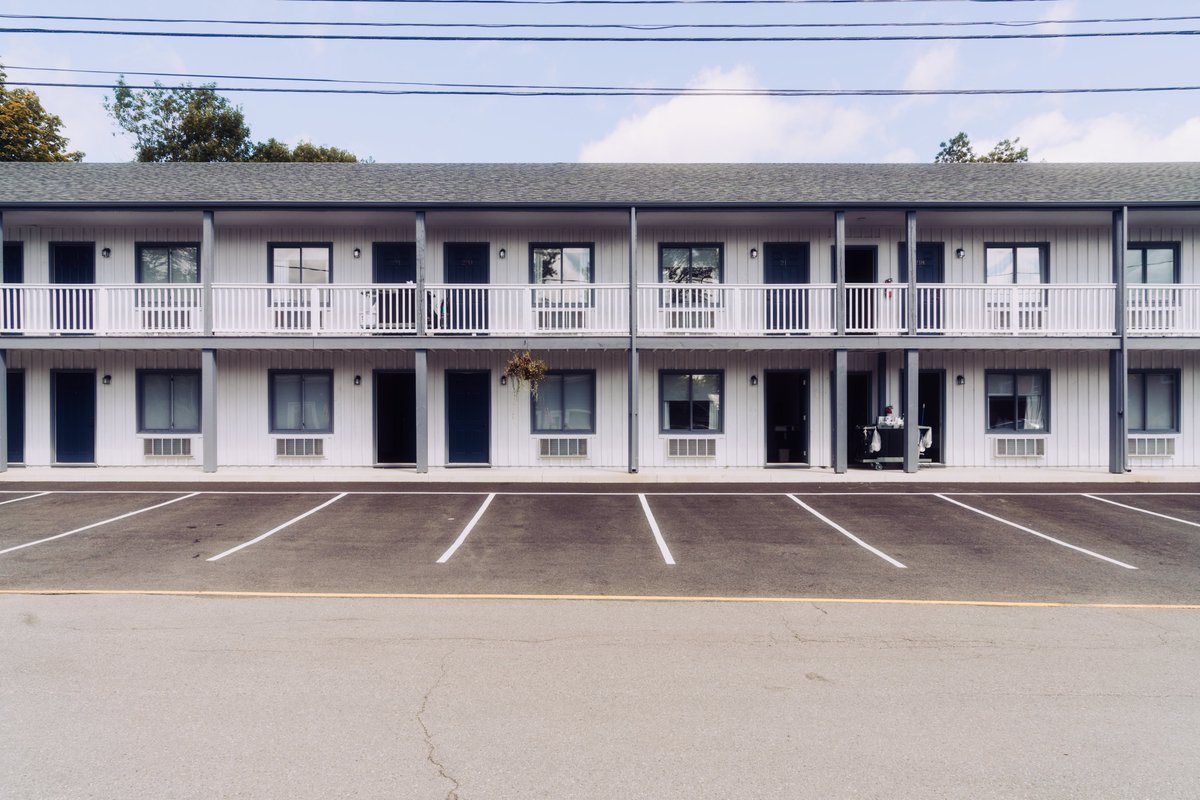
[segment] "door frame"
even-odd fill
[[[9,368],[5,376],[6,385],[5,389],[7,393],[9,376],[16,375],[21,375],[21,399],[22,403],[21,438],[21,459],[17,461],[7,460],[8,453],[4,453],[8,466],[27,464],[28,430],[28,376],[25,368]],[[12,394],[7,394],[8,415],[5,424],[11,424],[12,418]],[[12,447],[11,437],[7,443],[8,449]]]
[[[762,396],[763,410],[762,414],[764,443],[764,467],[773,469],[782,468],[812,468],[812,443],[811,439],[812,419],[812,391],[811,370],[806,368],[772,368],[763,370],[763,389]],[[766,397],[769,378],[773,374],[800,374],[805,379],[808,388],[806,402],[806,410],[804,424],[804,431],[807,459],[803,462],[775,463],[769,461],[770,435],[768,429],[767,397]]]
[[[925,368],[918,367],[918,388],[920,374],[940,374],[941,380],[940,399],[941,417],[935,430],[942,439],[937,445],[941,460],[932,463],[946,465],[945,433],[947,414],[947,400],[948,396],[947,371],[945,367]],[[900,371],[901,377],[901,409],[907,406],[907,390],[908,384],[903,366]]]
[[[372,406],[372,438],[373,466],[381,468],[404,467],[415,467],[415,461],[411,463],[403,462],[379,462],[379,453],[378,424],[379,418],[378,395],[378,375],[383,374],[415,374],[415,368],[374,368],[371,373],[372,384],[370,389]],[[415,396],[414,398],[414,411],[415,409]]]
[[[443,251],[442,274],[444,283],[452,284],[448,274],[448,269],[450,262],[449,253],[454,247],[465,246],[482,248],[486,255],[484,265],[487,271],[487,279],[482,283],[491,284],[491,241],[448,241],[443,243]]]
[[[51,465],[58,467],[80,467],[96,465],[97,448],[99,431],[98,420],[98,392],[96,387],[97,373],[96,368],[52,368],[50,374]],[[59,462],[58,457],[57,426],[57,375],[63,373],[84,373],[92,375],[93,416],[92,457],[92,462]]]
[[[492,394],[492,370],[488,368],[448,368],[443,370],[443,403],[445,454],[445,467],[450,468],[469,468],[488,467],[492,466],[493,444],[491,440],[493,432],[492,415],[493,411]],[[450,373],[461,374],[465,373],[484,374],[488,377],[486,399],[488,414],[487,461],[481,462],[451,462],[450,457],[450,425],[448,379]]]
[[[96,241],[83,241],[52,241],[47,243],[49,260],[48,270],[48,283],[55,285],[73,285],[71,284],[61,284],[56,278],[56,257],[57,248],[61,246],[70,246],[79,247],[90,246],[92,250],[92,280],[90,284],[76,284],[80,285],[96,285]]]

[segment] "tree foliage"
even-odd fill
[[[0,67],[0,161],[76,162],[82,160],[84,153],[77,151],[68,151],[69,140],[61,133],[62,121],[60,117],[46,111],[36,93],[26,89],[8,89],[5,85],[6,72]]]
[[[133,90],[121,78],[111,99],[105,100],[105,108],[121,128],[134,136],[137,162],[282,162],[305,161],[354,162],[358,160],[352,153],[338,148],[302,142],[293,149],[272,137],[265,142],[254,142],[242,109],[215,91],[215,83],[196,87],[186,84],[179,88],[167,88],[156,82],[154,89]]]
[[[1029,160],[1028,147],[1018,147],[1021,138],[1000,140],[989,153],[981,155],[976,154],[967,134],[960,132],[947,142],[940,142],[939,150],[934,160],[935,163],[1023,163]]]

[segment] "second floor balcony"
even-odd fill
[[[630,334],[630,312],[635,314],[639,336],[756,337],[778,335],[834,336],[838,331],[838,304],[844,303],[844,330],[847,335],[905,335],[909,333],[909,286],[891,283],[850,284],[840,297],[835,284],[764,285],[639,283],[633,304],[626,284],[591,284],[574,286],[429,284],[422,291],[414,284],[305,285],[223,284],[211,287],[211,315],[205,310],[206,289],[199,285],[0,285],[0,334],[38,336],[352,336],[391,335],[622,336]],[[919,284],[912,307],[917,335],[1078,337],[1115,335],[1116,287],[1111,284],[1023,285]],[[1126,330],[1132,336],[1200,336],[1200,285],[1159,285],[1129,286],[1124,307]]]

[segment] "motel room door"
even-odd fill
[[[809,464],[809,395],[808,372],[804,370],[769,370],[764,373],[765,387],[766,460],[768,465]]]
[[[96,374],[94,370],[52,370],[52,418],[54,446],[54,462],[58,464],[95,464],[96,414]]]
[[[54,325],[58,331],[66,333],[93,333],[93,296],[91,290],[85,286],[95,283],[95,243],[51,243],[50,279],[53,285],[77,285],[79,289],[60,289],[53,296],[52,304]]]
[[[380,370],[374,373],[376,448],[376,463],[380,465],[410,465],[416,463],[416,396],[415,375],[414,371]]]
[[[800,290],[769,287],[773,285],[800,285],[809,283],[809,247],[807,242],[770,242],[763,244],[763,282],[769,285],[766,295],[766,331],[771,332],[807,331],[810,327],[808,312],[807,296]]]
[[[490,461],[491,373],[485,370],[446,370],[445,376],[447,463],[455,465],[488,465]]]
[[[7,435],[8,439],[7,452],[7,463],[12,464],[20,464],[25,462],[25,373],[20,370],[9,370],[7,376]]]
[[[486,243],[446,243],[444,247],[444,273],[446,284],[463,284],[486,287],[490,280],[490,244]],[[485,332],[488,327],[488,288],[473,289],[462,289],[449,294],[442,312],[445,321],[443,327],[456,331]]]

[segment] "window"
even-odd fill
[[[539,385],[537,395],[533,399],[533,430],[537,433],[595,433],[595,371],[576,371],[556,370],[548,372]]]
[[[1016,371],[1012,372],[990,372],[986,373],[987,403],[988,432],[1048,432],[1048,417],[1049,373],[1045,371]]]
[[[138,433],[199,433],[201,400],[200,389],[200,372],[195,370],[168,371],[158,370],[139,370],[137,374],[138,408]]]
[[[332,244],[272,244],[268,246],[271,282],[278,284],[327,284],[331,282],[332,262]]]
[[[660,427],[662,432],[701,433],[722,431],[722,421],[723,371],[693,372],[664,371],[660,375],[661,419]]]
[[[683,284],[716,284],[722,282],[722,246],[718,244],[691,245],[687,244],[662,244],[660,248],[660,279],[662,283]]]
[[[332,371],[308,371],[269,371],[270,429],[272,433],[332,433]]]
[[[1126,407],[1127,423],[1130,432],[1179,432],[1180,403],[1179,384],[1179,372],[1175,370],[1156,371],[1146,370],[1131,370],[1128,377],[1128,397]]]
[[[136,282],[148,284],[195,284],[199,282],[199,246],[195,244],[155,244],[138,244],[136,248],[137,266]]]
[[[592,244],[572,245],[544,244],[531,244],[531,283],[551,286],[588,284],[594,282],[593,269],[593,260],[594,248]]]
[[[985,244],[986,283],[991,284],[1040,284],[1048,281],[1048,245],[1043,244],[1025,245]]]
[[[1127,284],[1173,284],[1178,282],[1180,247],[1179,243],[1143,243],[1135,242],[1128,245],[1125,266],[1125,276]]]

